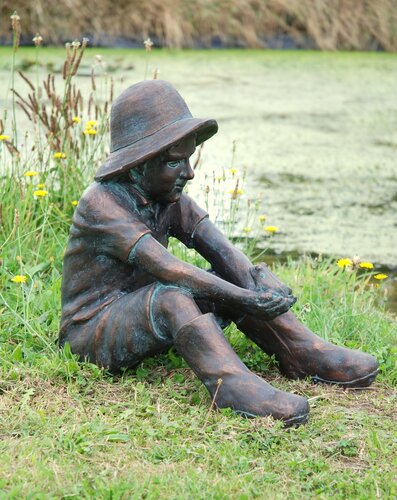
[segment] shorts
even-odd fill
[[[125,368],[132,368],[139,364],[144,358],[166,351],[172,346],[173,342],[171,338],[166,338],[158,335],[150,317],[151,300],[158,284],[153,283],[121,297],[105,307],[102,311],[87,321],[79,323],[70,324],[60,342],[61,346],[68,342],[73,353],[79,355],[83,359],[108,369],[112,372],[119,372]]]
[[[160,284],[156,282],[118,298],[89,320],[82,322],[71,323],[62,334],[60,338],[60,347],[69,342],[72,353],[79,355],[82,360],[86,360],[106,369],[113,373],[118,373],[124,369],[134,368],[146,358],[168,351],[173,344],[173,337],[162,334],[161,329],[156,326],[151,314],[152,301]],[[197,305],[203,313],[212,312],[222,328],[229,323],[216,313],[214,304],[203,300],[197,300]]]

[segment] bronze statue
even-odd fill
[[[184,185],[195,176],[188,159],[197,147],[218,131],[216,120],[193,118],[185,102],[176,90],[166,81],[152,80],[128,87],[113,104],[111,116],[111,154],[97,172],[95,179],[82,196],[75,213],[64,261],[60,344],[69,343],[73,353],[113,372],[135,367],[145,358],[175,347],[205,386],[219,408],[229,407],[246,416],[272,416],[288,425],[304,423],[308,418],[309,406],[305,398],[275,389],[248,369],[237,356],[223,334],[222,326],[232,321],[265,352],[275,356],[284,375],[292,379],[310,377],[313,381],[339,385],[343,387],[362,387],[370,385],[376,377],[378,366],[374,356],[330,344],[318,337],[301,324],[289,310],[295,301],[290,289],[277,280],[265,265],[254,266],[242,252],[233,246],[209,219],[207,213],[183,192]],[[211,271],[207,272],[180,260],[167,251],[169,236],[175,237],[188,247],[196,249],[211,265]]]

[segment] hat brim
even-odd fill
[[[154,157],[185,137],[192,134],[196,134],[196,147],[214,135],[218,129],[217,121],[212,119],[186,118],[169,125],[149,136],[145,137],[134,143],[128,146],[111,153],[103,165],[98,170],[95,176],[95,180],[100,181],[114,177]]]

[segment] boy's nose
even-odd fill
[[[194,171],[191,166],[189,160],[188,160],[186,161],[185,162],[184,167],[181,172],[181,177],[187,180],[190,180],[194,178]]]

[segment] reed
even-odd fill
[[[176,47],[191,47],[201,44],[210,46],[214,39],[219,39],[226,46],[263,47],[285,35],[289,36],[299,45],[325,50],[367,50],[380,49],[394,52],[397,48],[397,0],[391,0],[272,0],[160,0],[116,2],[109,0],[96,0],[95,5],[95,15],[92,14],[92,3],[76,0],[62,0],[55,2],[16,0],[5,0],[1,9],[0,28],[4,34],[8,32],[8,17],[15,8],[24,20],[23,25],[25,33],[33,27],[32,34],[38,30],[49,43],[57,44],[85,33],[91,37],[94,43],[108,37],[123,37],[139,41],[150,36],[161,46]]]

